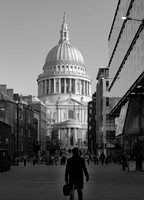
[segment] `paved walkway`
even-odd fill
[[[26,166],[21,165],[12,167],[11,171],[4,172],[0,173],[0,200],[68,200],[70,197],[64,197],[62,193],[62,187],[64,183],[64,174],[65,166],[52,166],[40,165],[33,166],[30,164]],[[91,164],[87,166],[90,176],[90,181],[87,183],[85,183],[84,194],[84,200],[144,200],[144,172],[123,172],[120,166],[112,164],[102,166],[98,165]],[[77,195],[75,195],[75,199],[77,200]]]

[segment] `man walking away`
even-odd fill
[[[105,154],[102,152],[100,156],[100,159],[103,166],[105,159]]]
[[[85,174],[86,180],[87,181],[89,181],[89,176],[85,163],[84,158],[79,155],[78,148],[73,148],[72,152],[73,156],[68,159],[67,160],[66,168],[65,173],[65,182],[70,185],[70,200],[74,200],[74,190],[77,189],[78,196],[78,200],[83,200],[83,196],[82,189],[84,188],[84,184],[83,173]]]

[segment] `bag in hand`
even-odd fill
[[[70,188],[69,184],[65,184],[63,187],[63,195],[65,196],[69,196],[70,194]]]

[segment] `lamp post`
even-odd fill
[[[137,19],[125,16],[124,16],[120,19],[124,20],[128,20],[141,22],[144,26],[144,19]]]
[[[17,163],[17,167],[19,164],[19,102],[16,102],[17,114],[17,157],[16,161]]]

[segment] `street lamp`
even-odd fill
[[[19,157],[18,159],[19,155],[19,102],[16,102],[17,108],[17,167],[19,164],[19,159],[18,161]]]
[[[125,20],[130,20],[135,21],[142,22],[143,26],[144,24],[144,19],[137,19],[125,16],[124,16],[120,19]]]

